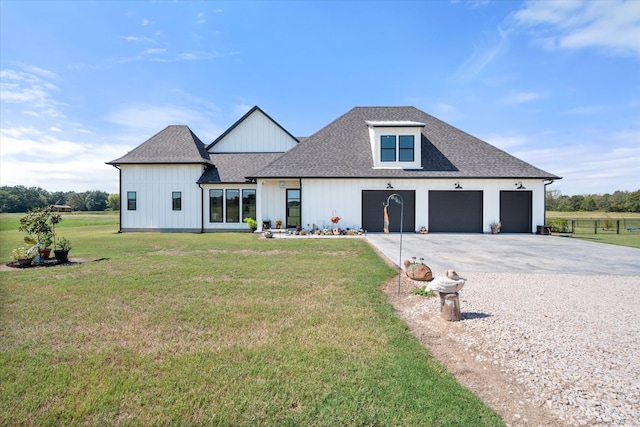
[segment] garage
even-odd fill
[[[532,233],[532,191],[500,191],[500,220],[502,224],[501,233]]]
[[[383,208],[391,194],[399,194],[402,198],[402,205],[391,200],[387,209],[390,223],[389,228],[390,232],[400,232],[400,220],[401,210],[403,214],[402,223],[403,232],[415,232],[415,191],[411,190],[362,190],[362,228],[368,232],[382,232],[384,224]]]
[[[429,232],[446,232],[479,233],[483,232],[483,191],[429,191]]]

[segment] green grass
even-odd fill
[[[640,231],[627,231],[625,227],[636,227],[640,226],[640,213],[586,212],[565,212],[549,211],[546,213],[547,223],[554,218],[559,218],[570,219],[576,221],[575,233],[572,234],[572,237],[595,242],[609,244],[640,248]],[[605,222],[607,219],[614,228],[605,228]],[[618,234],[615,225],[617,220],[620,220],[620,229]],[[594,220],[598,220],[598,226],[594,227]]]
[[[498,416],[452,377],[413,337],[405,324],[396,317],[380,286],[395,274],[362,239],[259,239],[247,233],[207,234],[117,233],[117,214],[65,216],[57,232],[73,241],[72,258],[107,259],[68,266],[0,272],[0,425],[318,425],[427,425],[431,426],[502,425]],[[23,240],[16,226],[19,216],[1,214],[0,221],[0,254],[6,254]]]

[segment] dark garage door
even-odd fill
[[[429,232],[452,232],[483,233],[483,228],[482,220],[483,218],[483,191],[429,191]]]
[[[500,191],[500,220],[502,224],[501,233],[532,233],[532,191]]]
[[[407,191],[385,190],[362,190],[362,228],[369,232],[383,232],[383,207],[386,203],[388,198],[391,194],[399,194],[403,200],[403,206],[393,201],[389,201],[388,213],[390,224],[389,228],[390,232],[400,232],[400,220],[401,206],[403,209],[403,231],[411,232],[415,232],[415,191],[411,190]]]

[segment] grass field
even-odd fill
[[[259,239],[249,233],[207,234],[118,233],[118,215],[66,214],[56,231],[73,242],[70,257],[97,260],[68,266],[0,271],[0,425],[314,425],[318,426],[383,425],[475,426],[503,424],[495,413],[445,371],[415,339],[395,315],[380,286],[395,274],[362,239]],[[23,235],[16,231],[19,215],[0,214],[0,252],[7,263],[10,250],[21,244]]]
[[[640,230],[628,231],[626,227],[640,227],[640,213],[615,213],[593,212],[562,212],[550,211],[546,213],[547,223],[556,217],[575,221],[575,231],[571,237],[602,243],[619,245],[640,248]],[[619,220],[619,230],[616,226]]]

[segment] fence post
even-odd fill
[[[597,233],[598,220],[595,220],[594,223],[594,234],[598,234]]]
[[[620,234],[620,220],[618,220],[620,219],[616,220],[616,234]]]

